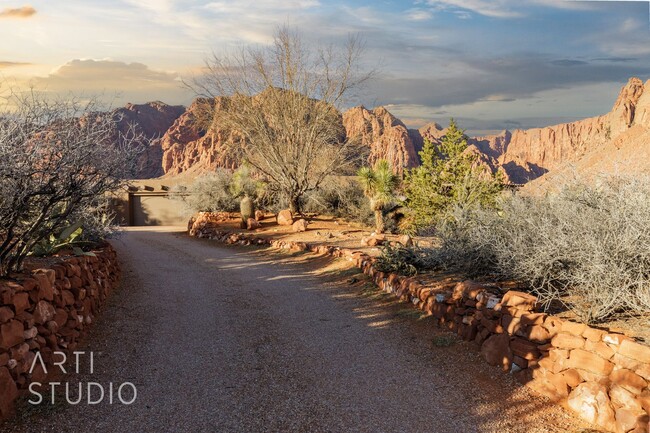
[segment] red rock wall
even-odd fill
[[[32,373],[28,373],[38,351],[48,367],[52,365],[53,352],[58,351],[69,353],[75,350],[81,335],[92,322],[109,294],[116,286],[120,275],[120,271],[115,251],[109,245],[95,252],[96,257],[85,256],[68,258],[46,268],[34,270],[31,274],[18,276],[15,281],[0,280],[0,419],[12,415],[15,400],[21,391],[27,389],[32,381],[41,382],[45,375],[38,362]]]
[[[536,297],[526,293],[510,291],[502,295],[496,288],[470,281],[454,282],[430,286],[420,283],[416,277],[405,277],[376,270],[371,257],[359,251],[301,242],[270,240],[219,229],[219,221],[206,214],[192,221],[188,228],[191,236],[213,239],[229,244],[248,245],[268,245],[294,251],[310,251],[348,259],[372,278],[377,286],[435,317],[438,325],[456,333],[464,339],[475,343],[486,362],[514,375],[520,382],[553,401],[564,405],[586,421],[606,430],[619,433],[647,433],[650,413],[650,347],[620,334],[597,329],[539,312]]]

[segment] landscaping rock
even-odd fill
[[[293,232],[304,232],[307,230],[308,222],[304,219],[299,219],[293,223],[292,228]]]
[[[399,239],[399,243],[406,247],[410,247],[413,246],[413,241],[410,235],[401,235]]]
[[[510,337],[506,334],[497,334],[488,338],[481,347],[481,354],[488,364],[495,366],[500,366],[505,371],[510,371],[513,358],[513,353],[510,347]]]
[[[23,325],[20,321],[16,320],[10,320],[10,321],[0,326],[0,349],[7,350],[13,346],[22,343],[24,340],[24,329]]]
[[[568,406],[580,416],[584,420],[590,423],[610,430],[614,430],[616,425],[615,413],[607,393],[607,387],[593,382],[591,383],[583,383],[577,386],[570,394],[567,401]]]
[[[56,313],[54,307],[49,303],[44,300],[39,301],[34,310],[34,319],[37,324],[44,324],[49,321],[53,319]]]
[[[258,221],[260,221],[264,219],[264,212],[260,210],[256,210],[255,213],[255,219]]]
[[[13,403],[18,395],[18,389],[8,369],[4,366],[0,368],[0,390],[3,390],[0,393],[0,416],[5,418],[13,413]]]
[[[261,224],[256,219],[252,218],[248,218],[247,221],[247,229],[249,230],[253,230],[261,227]]]
[[[277,217],[277,221],[278,225],[283,225],[288,226],[293,224],[293,216],[290,210],[286,209],[288,210],[283,210],[278,213]]]

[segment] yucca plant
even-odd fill
[[[357,171],[358,180],[364,191],[364,195],[369,199],[370,207],[374,213],[375,217],[375,229],[376,233],[383,233],[385,229],[384,212],[389,205],[395,200],[394,192],[398,184],[398,179],[387,160],[378,160],[373,167],[363,167]]]

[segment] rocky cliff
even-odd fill
[[[231,134],[218,129],[214,132],[207,132],[199,126],[199,119],[210,100],[198,99],[174,123],[160,140],[162,152],[162,169],[166,175],[174,175],[211,170],[218,167],[235,168],[238,162],[229,156],[224,143],[231,138]],[[342,120],[348,138],[356,140],[363,146],[368,148],[368,162],[372,164],[379,159],[387,159],[397,172],[402,172],[404,168],[416,166],[419,162],[416,147],[412,139],[411,133],[403,123],[381,106],[370,111],[360,105],[343,113]],[[220,101],[216,101],[217,109]]]
[[[144,152],[140,156],[135,178],[152,178],[161,176],[163,172],[161,164],[163,153],[158,139],[164,135],[178,117],[186,111],[184,106],[172,106],[157,101],[144,104],[128,104],[124,107],[113,110],[110,114],[116,121],[120,133],[126,133],[132,126],[137,134],[141,134],[148,142]]]
[[[417,166],[419,162],[417,152],[418,144],[421,148],[420,142],[414,143],[412,134],[404,124],[383,107],[378,107],[368,111],[364,106],[351,108],[343,114],[343,124],[349,139],[358,139],[362,145],[368,147],[370,152],[367,161],[371,164],[380,159],[386,159],[396,171],[401,173],[404,169]]]
[[[238,162],[230,157],[226,149],[225,142],[232,137],[228,132],[219,129],[208,132],[202,126],[206,113],[218,106],[224,101],[220,100],[212,101],[207,99],[199,98],[193,102],[183,114],[175,120],[173,124],[160,140],[160,144],[162,151],[162,170],[167,175],[176,175],[182,173],[206,171],[211,171],[218,167],[229,168],[235,168]]]
[[[491,136],[473,137],[468,140],[472,152],[481,153],[480,161],[494,170],[501,170],[509,182],[522,184],[572,164],[611,171],[614,167],[637,167],[646,166],[634,156],[650,145],[646,137],[650,128],[650,81],[646,83],[633,77],[622,89],[611,111],[603,115],[575,122],[535,129],[506,131]],[[341,116],[348,138],[357,139],[368,151],[370,164],[379,159],[387,159],[398,172],[419,164],[418,153],[425,138],[438,143],[444,136],[447,130],[434,122],[417,130],[409,129],[382,106],[370,110],[360,106],[348,110]],[[162,154],[158,161],[162,160],[161,169],[166,175],[212,170],[218,167],[234,168],[238,162],[227,155],[224,143],[231,137],[228,132],[218,130],[208,133],[200,127],[196,117],[212,101],[198,99],[177,119],[151,150]],[[152,161],[160,155],[152,155]]]
[[[605,169],[608,162],[618,159],[630,159],[627,151],[619,151],[623,147],[628,147],[632,142],[637,143],[634,147],[647,147],[650,143],[639,138],[650,129],[650,80],[646,83],[637,78],[632,78],[622,89],[611,111],[604,115],[573,122],[553,126],[508,132],[486,137],[477,137],[471,141],[484,153],[496,158],[499,164],[506,172],[511,180],[516,183],[525,183],[541,176],[547,172],[552,172],[568,165],[577,163],[587,155],[590,155],[590,167]]]

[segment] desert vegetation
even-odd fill
[[[95,101],[85,102],[72,98],[64,99],[51,99],[35,92],[10,95],[0,116],[0,231],[0,273],[5,276],[20,269],[27,256],[51,254],[64,247],[80,247],[100,240],[112,230],[107,208],[108,194],[120,188],[134,167],[143,139],[132,132],[118,132],[115,119],[98,114],[98,106]]]
[[[593,184],[578,180],[563,187],[559,191],[541,196],[531,196],[509,193],[504,195],[492,206],[484,206],[469,210],[456,206],[451,218],[439,226],[438,235],[440,244],[438,248],[421,249],[397,255],[393,250],[385,251],[382,261],[396,269],[428,269],[459,272],[471,277],[487,277],[517,281],[527,284],[545,306],[561,303],[571,309],[579,318],[588,323],[600,322],[616,316],[650,314],[650,221],[647,217],[649,210],[650,178],[638,176],[604,178]]]
[[[232,137],[228,146],[232,156],[249,164],[264,177],[270,190],[284,197],[292,212],[299,212],[305,194],[318,188],[329,175],[343,173],[361,153],[353,140],[346,139],[338,108],[354,90],[370,78],[370,74],[361,72],[358,63],[364,47],[358,38],[350,38],[345,50],[337,50],[332,47],[311,47],[298,35],[285,27],[276,32],[273,45],[257,49],[251,47],[229,56],[209,58],[206,62],[207,72],[191,84],[199,94],[214,98],[217,109],[206,112],[204,120],[207,129],[231,131]]]

